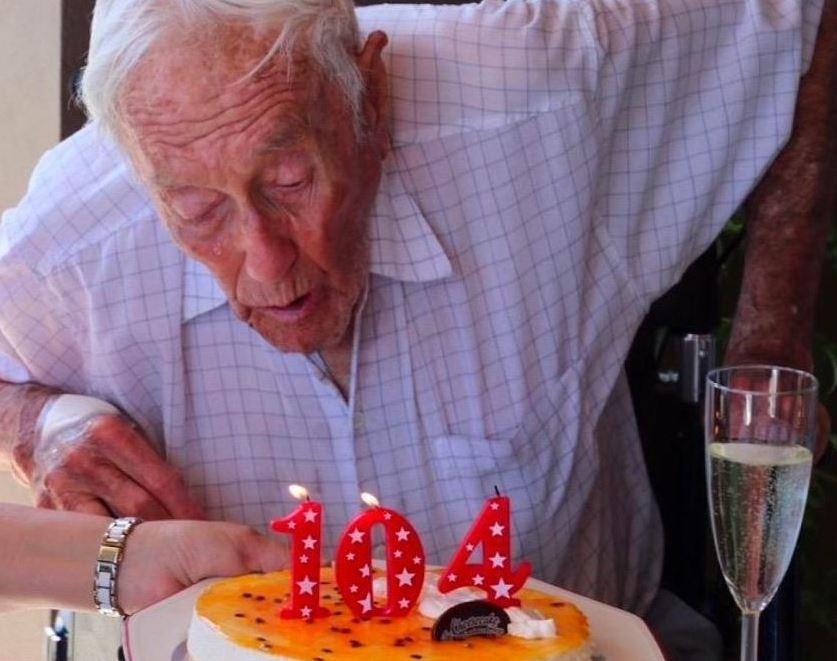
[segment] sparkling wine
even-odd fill
[[[790,562],[798,537],[805,505],[812,464],[812,452],[801,445],[770,445],[754,442],[709,443],[709,478],[712,527],[716,548],[724,576],[739,607],[746,612],[758,612],[771,600]]]

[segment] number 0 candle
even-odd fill
[[[378,616],[393,617],[406,616],[417,601],[423,586],[425,569],[425,556],[418,533],[407,519],[397,512],[380,506],[374,496],[365,493],[360,496],[370,508],[351,521],[345,530],[338,545],[335,563],[336,582],[344,601],[356,616],[366,618]],[[374,602],[372,568],[372,527],[377,524],[384,526],[386,539],[387,601],[386,608],[377,606]]]
[[[274,531],[291,534],[292,540],[292,585],[290,606],[281,610],[280,614],[282,618],[291,619],[305,618],[310,619],[325,617],[330,614],[329,610],[320,605],[320,587],[321,549],[323,509],[322,504],[309,500],[307,490],[297,485],[290,485],[289,490],[295,498],[306,499],[296,510],[286,517],[271,521],[271,527]]]

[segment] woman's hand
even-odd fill
[[[221,522],[191,521],[174,520],[170,521],[150,521],[139,524],[127,539],[124,555],[117,579],[117,597],[119,605],[126,613],[131,614],[171,595],[207,577],[236,575],[279,570],[287,565],[288,552],[285,543],[269,538],[244,525]]]
[[[129,614],[175,593],[207,577],[235,575],[276,570],[286,567],[288,555],[284,542],[277,538],[270,539],[245,526],[231,523],[183,520],[141,522],[127,538],[124,553],[117,577],[117,602]],[[0,503],[0,610],[11,608],[66,608],[74,610],[94,610],[91,588],[98,551],[103,535],[112,519],[94,515],[37,509],[29,507]]]

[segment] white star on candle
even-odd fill
[[[410,606],[410,602],[407,598],[403,598],[398,601],[398,606],[402,609],[406,609]]]
[[[475,546],[475,545],[470,543],[466,545],[466,550],[470,552],[474,550]]]
[[[299,586],[299,594],[309,594],[313,595],[313,589],[317,584],[309,579],[310,578],[306,575],[303,580],[295,583]]]
[[[308,509],[310,510],[305,511],[304,516],[306,522],[316,522],[317,512],[312,509]]]
[[[457,579],[457,575],[454,573],[450,573],[447,580],[450,582],[455,582]]]
[[[421,557],[417,556],[414,556],[413,559],[413,563],[417,565],[420,565],[422,560]]]
[[[477,574],[473,576],[473,584],[476,586],[482,586],[484,583],[484,577],[479,574]]]
[[[490,528],[492,536],[501,536],[505,527],[498,523],[500,522],[497,522],[492,526]]]
[[[361,543],[365,534],[361,531],[355,529],[354,531],[350,532],[349,536],[351,537],[352,543]]]
[[[402,526],[397,532],[396,530],[396,534],[398,541],[407,541],[408,538],[410,533],[405,529]]]
[[[301,555],[299,558],[299,562],[303,564],[307,564],[309,559],[307,555]]]
[[[489,558],[492,564],[492,568],[502,568],[506,559],[505,556],[500,555],[499,552],[496,552],[495,555]]]
[[[310,534],[309,536],[302,540],[305,549],[314,549],[316,543],[316,539],[314,539]]]
[[[301,612],[302,617],[307,618],[311,616],[311,608],[310,608],[306,606],[300,609],[300,614]]]
[[[353,585],[350,586],[349,589],[351,593],[355,593],[359,590],[358,586],[353,584]]]
[[[349,561],[353,561],[355,558],[355,554],[351,552],[350,552],[346,554],[345,558]]]
[[[404,553],[400,550],[396,550],[393,554],[395,558],[401,558],[403,554]]]
[[[294,521],[289,521],[287,525],[290,530],[295,530],[296,526],[296,522]]]
[[[416,574],[408,572],[405,567],[400,574],[395,575],[399,582],[399,587],[406,585],[412,586],[412,581],[415,575]]]
[[[505,583],[502,578],[501,578],[497,584],[490,586],[495,592],[495,598],[505,597],[510,598],[509,590],[514,585]]]
[[[370,568],[368,564],[365,564],[364,566],[360,568],[360,573],[363,577],[367,577],[370,576],[370,572],[371,572]]]
[[[365,613],[372,610],[372,597],[370,592],[364,599],[357,601],[363,607],[361,612]]]
[[[493,502],[490,505],[491,510],[493,510],[495,511],[499,509],[499,503]]]
[[[383,518],[388,521],[389,520],[392,518],[392,514],[389,512],[384,512]]]

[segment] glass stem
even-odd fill
[[[759,611],[754,612],[742,612],[741,635],[741,650],[740,661],[758,661],[758,643]]]

